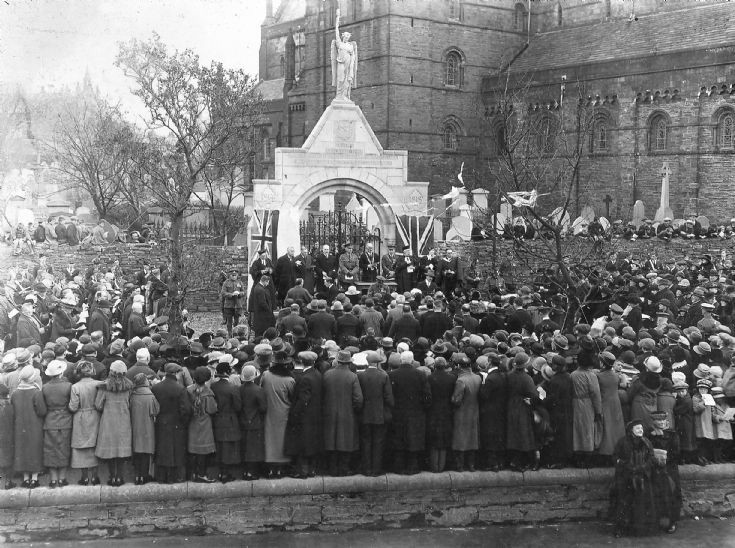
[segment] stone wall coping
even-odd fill
[[[0,509],[12,509],[100,504],[121,504],[206,499],[210,500],[257,497],[277,497],[323,495],[337,495],[366,492],[396,492],[438,490],[458,490],[517,486],[522,487],[595,484],[611,482],[614,468],[572,469],[528,471],[523,473],[510,471],[492,472],[460,472],[450,471],[436,474],[427,472],[411,475],[386,474],[375,477],[358,475],[343,477],[315,477],[304,480],[289,478],[275,480],[235,481],[225,484],[218,483],[206,484],[188,482],[173,484],[150,483],[143,486],[125,485],[119,487],[99,486],[69,486],[62,488],[13,489],[0,491]],[[735,475],[735,463],[704,466],[680,465],[680,478],[686,481],[715,481],[719,479],[730,481]]]

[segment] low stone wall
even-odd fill
[[[70,487],[55,490],[45,489],[0,491],[0,542],[20,542],[165,535],[246,534],[276,530],[295,531],[311,530],[340,531],[361,528],[463,527],[510,523],[535,523],[568,520],[604,519],[607,511],[609,489],[613,475],[612,469],[569,469],[522,473],[508,472],[423,473],[413,476],[384,475],[377,477],[352,476],[343,478],[317,477],[306,480],[286,479],[208,484],[184,483],[171,485]],[[735,516],[735,464],[700,466],[681,466],[685,516]]]

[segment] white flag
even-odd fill
[[[460,182],[462,186],[464,186],[463,175],[463,170],[464,162],[462,162],[461,166],[460,171],[457,177]]]
[[[448,193],[442,196],[442,199],[449,199],[453,200],[457,198],[459,196],[460,192],[459,187],[452,187],[451,191]]]

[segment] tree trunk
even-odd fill
[[[183,224],[183,212],[178,212],[171,216],[170,242],[169,255],[171,266],[171,271],[168,286],[168,298],[170,303],[169,322],[169,331],[172,335],[172,338],[181,335],[183,331],[183,322],[181,312],[183,308],[182,297],[179,292],[179,284],[183,267],[181,231]]]

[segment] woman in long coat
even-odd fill
[[[626,435],[617,443],[614,455],[616,460],[614,486],[612,491],[611,508],[616,529],[615,533],[616,537],[624,535],[644,535],[653,533],[657,530],[658,522],[652,482],[652,473],[654,465],[654,456],[652,444],[643,436],[644,428],[641,420],[632,420],[626,427]]]
[[[193,481],[200,483],[211,483],[215,481],[207,476],[207,455],[215,452],[216,448],[212,421],[212,417],[217,411],[217,404],[213,392],[207,384],[211,377],[211,370],[205,366],[198,366],[194,372],[193,377],[194,383],[186,389],[191,406],[192,412],[188,428],[188,453],[192,455]]]
[[[466,469],[471,472],[475,470],[475,453],[479,448],[479,390],[483,379],[470,370],[470,360],[460,353],[454,359],[460,364],[461,368],[457,378],[452,397],[452,402],[454,406],[452,447],[455,456],[457,472]]]
[[[601,398],[603,431],[602,440],[597,453],[611,460],[617,442],[622,438],[625,432],[625,427],[618,389],[620,377],[612,368],[615,361],[614,355],[608,352],[603,352],[600,356],[602,368],[597,374]]]
[[[549,446],[548,455],[549,463],[552,468],[564,468],[570,463],[573,453],[573,398],[574,390],[572,380],[567,368],[566,359],[560,355],[552,357],[551,364],[554,374],[546,385],[546,399],[544,403],[549,412],[549,417],[554,433],[554,437]]]
[[[484,457],[483,467],[497,472],[504,465],[506,456],[507,398],[507,375],[505,370],[501,368],[501,358],[497,355],[491,355],[489,368],[479,392],[480,404],[479,408],[480,442]]]
[[[230,473],[233,466],[240,464],[240,445],[241,435],[238,418],[241,408],[241,401],[238,387],[232,384],[229,379],[232,369],[229,363],[219,363],[216,370],[217,382],[210,384],[210,388],[214,394],[217,405],[217,412],[213,418],[213,425],[219,471],[218,479],[224,483],[234,480],[234,476]]]
[[[530,360],[527,354],[520,352],[513,358],[513,369],[507,376],[508,399],[507,412],[507,449],[512,452],[510,467],[515,470],[522,470],[532,463],[536,448],[532,402],[538,399],[538,394],[533,381],[526,371]]]
[[[659,361],[656,357],[652,356],[646,359],[647,370],[641,373],[637,378],[633,380],[628,390],[628,400],[630,403],[630,416],[632,420],[642,420],[645,429],[649,430],[654,426],[650,415],[656,411],[657,407],[658,393],[661,387],[661,381],[660,372],[662,367]]]
[[[453,418],[452,397],[457,378],[447,370],[449,366],[444,357],[437,357],[434,363],[434,370],[428,378],[431,394],[431,404],[427,413],[427,425],[426,438],[430,453],[430,470],[435,473],[441,472],[445,469],[447,450],[452,447],[453,425]]]
[[[88,361],[79,361],[75,367],[75,374],[80,380],[72,385],[70,395],[69,410],[73,413],[71,447],[71,467],[75,469],[81,469],[81,478],[78,483],[82,485],[99,485],[99,480],[97,473],[98,460],[95,454],[99,425],[100,413],[95,407],[95,403],[98,387],[103,382],[93,379],[95,372],[94,365]]]
[[[72,413],[68,410],[71,392],[71,384],[62,376],[67,366],[66,362],[59,360],[52,360],[47,366],[45,371],[46,375],[50,380],[43,385],[42,392],[47,409],[47,413],[44,420],[44,464],[49,470],[50,479],[48,488],[62,487],[68,485],[66,478],[66,470],[70,463],[71,453]]]
[[[323,451],[323,434],[322,393],[323,383],[322,374],[314,367],[317,357],[316,353],[307,351],[298,353],[298,358],[304,364],[305,368],[295,379],[295,386],[293,396],[293,404],[290,410],[286,433],[285,453],[298,459],[299,477],[305,477],[314,475],[317,456]]]
[[[46,414],[47,410],[40,387],[40,373],[31,365],[26,365],[20,371],[18,388],[11,395],[10,400],[14,410],[14,438],[15,450],[14,467],[16,472],[22,472],[24,478],[22,486],[32,488],[39,487],[38,474],[43,470],[43,418]]]
[[[287,368],[290,358],[282,359],[274,361],[273,365],[261,376],[261,385],[264,391],[267,409],[264,423],[265,443],[265,460],[269,468],[269,477],[280,477],[284,465],[290,462],[290,458],[284,454],[285,433],[295,384],[295,380],[290,374]]]
[[[136,485],[145,484],[149,479],[149,473],[152,457],[155,451],[155,419],[160,411],[160,407],[150,388],[149,382],[144,373],[137,373],[133,379],[134,388],[130,400],[130,408],[132,431],[132,443],[133,461],[136,477],[135,481]]]
[[[123,361],[117,360],[111,364],[108,378],[98,391],[94,406],[101,412],[95,455],[101,459],[109,460],[109,475],[108,486],[119,486],[124,483],[123,474],[123,460],[132,455],[132,431],[130,415],[130,398],[133,387],[132,382],[125,375],[127,367]]]
[[[600,390],[597,376],[590,363],[585,360],[580,360],[577,369],[570,374],[574,390],[574,394],[572,402],[573,408],[573,443],[574,451],[578,456],[581,463],[587,463],[595,449],[595,420],[601,416],[602,411]]]
[[[178,381],[176,376],[181,367],[174,363],[168,363],[164,368],[165,377],[162,381],[151,388],[160,405],[160,409],[156,422],[156,446],[155,459],[159,480],[166,483],[173,483],[179,480],[179,473],[185,463],[186,449],[186,436],[191,407],[186,391]]]
[[[265,459],[264,419],[267,409],[266,398],[262,387],[255,383],[257,371],[254,365],[246,365],[242,368],[241,375],[242,383],[240,387],[242,406],[240,417],[240,424],[242,435],[242,456],[245,470],[242,479],[249,480],[257,479],[260,465]]]

